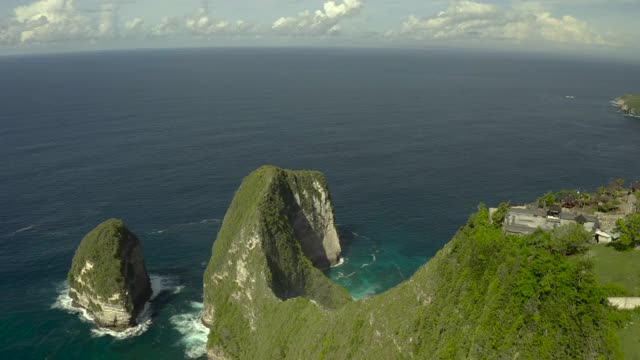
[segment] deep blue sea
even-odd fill
[[[347,263],[327,274],[358,298],[385,291],[408,277],[446,243],[480,202],[528,202],[547,191],[565,188],[593,189],[613,178],[640,179],[640,119],[621,116],[609,101],[626,92],[640,92],[640,61],[636,64],[457,51],[298,49],[201,49],[96,53],[0,58],[0,328],[0,359],[177,359],[201,356],[205,334],[197,322],[202,300],[202,275],[223,216],[241,179],[260,164],[322,171],[328,176]],[[91,324],[64,309],[64,281],[75,249],[86,232],[108,217],[123,218],[142,241],[147,266],[159,293],[152,305],[149,328],[140,335],[119,340],[94,330]]]

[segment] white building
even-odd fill
[[[599,221],[595,216],[565,212],[557,206],[544,209],[510,208],[502,226],[507,234],[528,235],[532,233],[539,228],[546,231],[550,231],[560,226],[571,224],[578,224],[583,225],[586,231],[593,233],[599,228]]]

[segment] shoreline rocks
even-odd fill
[[[623,114],[629,116],[640,117],[640,107],[636,105],[640,102],[640,96],[630,95],[625,95],[618,98],[613,101],[613,104],[618,107]]]

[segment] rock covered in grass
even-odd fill
[[[73,300],[73,306],[86,310],[93,319],[96,325],[116,331],[122,331],[137,325],[136,320],[137,315],[143,310],[152,293],[149,277],[146,270],[140,242],[136,236],[127,227],[123,221],[116,219],[110,219],[100,224],[85,236],[77,249],[68,276],[69,288],[69,295]]]
[[[233,199],[214,244],[211,259],[204,275],[204,308],[202,321],[208,327],[207,356],[213,360],[249,359],[528,359],[592,359],[617,357],[616,325],[603,290],[596,282],[589,262],[568,255],[568,247],[577,239],[589,240],[580,226],[565,227],[520,237],[506,235],[489,220],[489,211],[482,205],[459,230],[450,242],[407,280],[386,292],[354,302],[345,290],[326,277],[311,260],[316,253],[305,250],[306,231],[301,231],[298,222],[308,222],[311,229],[323,218],[321,189],[326,189],[324,177],[317,172],[293,171],[266,166],[258,169],[245,178]]]

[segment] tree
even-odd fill
[[[503,224],[509,209],[509,203],[503,202],[501,202],[497,210],[493,213],[492,217],[492,221],[495,227],[499,228]]]
[[[617,226],[620,231],[620,247],[623,249],[630,249],[640,244],[640,212],[635,214],[629,215],[625,220],[621,219],[617,221]]]
[[[478,206],[478,212],[474,214],[468,219],[468,224],[471,228],[484,226],[489,223],[489,212],[485,203],[480,203]]]
[[[538,199],[538,207],[543,208],[543,207],[555,205],[556,201],[556,197],[554,193],[548,192],[542,197]]]
[[[555,252],[567,256],[585,252],[589,243],[593,237],[590,233],[586,231],[582,225],[576,224],[570,224],[568,225],[562,226],[553,231],[549,240],[548,248],[551,252]]]

